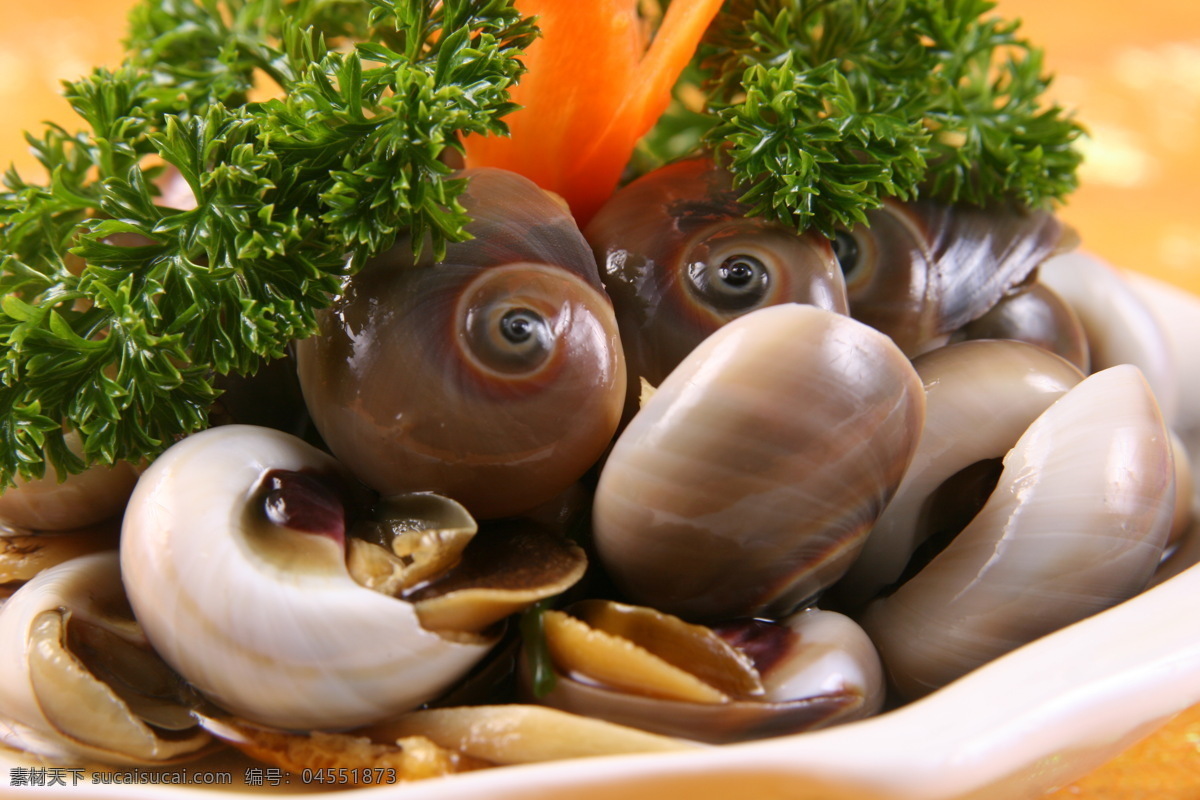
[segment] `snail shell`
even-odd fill
[[[1160,561],[1175,505],[1171,443],[1151,390],[1137,368],[1125,364],[1092,375],[1070,390],[1036,419],[1005,458],[1000,480],[980,511],[941,553],[891,595],[870,604],[859,621],[871,636],[898,691],[906,697],[920,696],[1027,642],[1129,598],[1144,587]]]
[[[1109,265],[1084,253],[1069,253],[1050,260],[1039,270],[1039,281],[1054,290],[1074,309],[1080,320],[1089,343],[1092,372],[1120,364],[1132,364],[1138,367],[1153,390],[1168,424],[1173,425],[1179,412],[1179,375],[1174,348],[1170,344],[1162,322],[1119,272]]]
[[[1200,348],[1195,347],[1200,338],[1200,299],[1196,295],[1149,276],[1130,272],[1123,274],[1130,287],[1159,322],[1166,339],[1166,347],[1173,365],[1178,387],[1177,413],[1172,423],[1190,457],[1193,475],[1200,479]]]
[[[656,387],[675,366],[708,335],[727,322],[754,309],[786,302],[806,303],[847,314],[844,280],[828,239],[815,233],[800,235],[780,225],[745,216],[750,208],[739,202],[729,174],[706,157],[669,164],[642,177],[615,193],[584,231],[602,267],[602,279],[614,303],[631,378],[630,389],[636,391],[639,377]]]
[[[137,479],[137,472],[128,462],[119,462],[113,465],[93,465],[81,472],[69,475],[61,482],[50,468],[43,477],[35,479],[15,478],[15,485],[0,491],[0,527],[12,527],[27,530],[46,530],[61,531],[80,528],[107,520],[121,512]],[[82,456],[82,445],[77,433],[70,431],[63,436],[67,447],[78,456]]]
[[[924,385],[926,401],[925,423],[917,450],[897,492],[876,522],[858,559],[833,591],[840,602],[854,608],[866,603],[898,579],[915,551],[932,532],[927,526],[931,498],[943,483],[976,463],[1004,457],[1035,419],[1085,377],[1080,371],[1060,357],[1028,343],[1004,340],[977,340],[941,347],[914,359],[913,364]]]
[[[124,595],[116,550],[79,557],[43,570],[0,606],[0,742],[58,760],[88,759],[110,764],[155,764],[192,757],[207,747],[210,738],[198,728],[189,710],[199,701],[152,651],[130,615]]]
[[[1063,357],[1085,374],[1091,372],[1088,340],[1082,324],[1074,310],[1054,291],[1042,283],[1035,281],[1021,286],[999,300],[992,309],[963,328],[956,335],[968,340],[979,339],[1007,339],[1028,342]]]
[[[612,305],[604,294],[591,252],[568,213],[550,196],[523,177],[497,169],[477,169],[461,173],[469,181],[462,201],[473,221],[466,227],[473,240],[449,244],[443,261],[411,263],[411,242],[402,242],[347,281],[343,295],[320,319],[320,334],[297,344],[298,369],[304,395],[315,423],[331,450],[362,482],[386,495],[430,490],[462,502],[476,517],[500,517],[527,511],[565,490],[599,459],[617,427],[625,392],[624,365]]]
[[[232,425],[207,430],[176,443],[150,465],[139,481],[125,514],[120,561],[130,602],[151,643],[169,664],[214,702],[246,719],[284,729],[344,728],[365,724],[409,709],[437,695],[471,668],[494,642],[483,635],[442,636],[423,629],[412,604],[361,586],[348,572],[342,539],[344,513],[336,494],[324,488],[344,475],[333,459],[293,436],[271,429]],[[297,509],[307,509],[307,521],[279,523],[271,515]],[[297,476],[296,491],[272,489],[274,476]]]
[[[671,373],[618,438],[601,474],[592,508],[597,555],[631,600],[690,619],[711,620],[787,613],[840,578],[857,555],[869,528],[898,485],[915,448],[924,412],[924,394],[912,365],[887,337],[845,316],[806,305],[784,304],[754,311],[726,325],[703,342]]]
[[[711,629],[647,608],[595,600],[573,604],[566,612],[546,611],[545,634],[556,677],[554,688],[535,701],[559,709],[657,733],[717,744],[813,730],[869,716],[882,708],[885,682],[877,653],[863,630],[845,615],[811,608],[800,611],[778,623],[750,619]],[[530,672],[523,664],[522,677],[527,686]]]
[[[1071,235],[1052,213],[1007,207],[983,208],[944,205],[929,201],[901,202],[886,199],[881,207],[867,212],[868,223],[838,234],[834,242],[846,281],[851,316],[889,335],[911,357],[946,343],[948,335],[984,314],[1050,256],[1061,250]]]

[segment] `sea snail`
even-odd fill
[[[1120,365],[1095,373],[1074,386],[1038,416],[1004,457],[1003,469],[993,491],[964,529],[916,574],[868,606],[859,619],[876,644],[894,686],[904,698],[918,697],[1029,641],[1127,599],[1144,588],[1161,560],[1174,509],[1174,472],[1171,441],[1152,392],[1136,366]]]
[[[956,505],[966,506],[962,513],[969,514],[978,509],[966,498],[973,473],[986,480],[989,465],[1002,459],[1035,419],[1085,377],[1075,366],[1044,349],[1024,342],[1005,340],[966,341],[935,349],[913,360],[913,364],[925,388],[926,407],[925,422],[913,460],[896,493],[871,530],[861,554],[832,592],[842,606],[857,609],[897,582],[915,552],[935,533],[934,513],[945,519]],[[941,488],[948,483],[957,490]]]
[[[924,393],[910,362],[886,336],[845,316],[808,305],[789,303],[756,310],[725,325],[696,348],[665,380],[617,439],[601,473],[593,504],[594,538],[598,556],[629,599],[695,621],[714,621],[747,616],[779,616],[812,599],[844,574],[860,550],[868,530],[897,487],[915,449],[924,414]]]
[[[131,606],[156,651],[207,698],[226,710],[254,722],[285,729],[336,729],[365,725],[410,709],[444,691],[486,654],[499,636],[494,622],[514,610],[507,588],[481,591],[479,580],[458,581],[442,596],[426,593],[421,602],[393,594],[429,587],[442,571],[465,559],[476,526],[466,513],[444,513],[447,502],[430,495],[419,495],[415,513],[391,526],[373,521],[347,524],[352,505],[348,474],[329,456],[285,432],[232,424],[203,431],[178,442],[151,464],[139,481],[126,512],[121,541],[122,571]],[[562,591],[583,573],[582,561],[570,558],[540,589],[518,586],[519,606]]]
[[[829,240],[815,233],[800,235],[780,225],[745,216],[750,208],[739,201],[730,174],[706,157],[673,163],[645,175],[617,192],[591,221],[585,232],[602,270],[602,279],[615,307],[630,375],[630,394],[635,398],[642,378],[655,387],[703,339],[730,320],[761,307],[790,302],[806,303],[844,314],[848,309],[844,281]]]
[[[413,264],[411,241],[401,241],[346,282],[343,294],[321,318],[319,334],[297,344],[298,370],[305,399],[317,427],[330,449],[361,481],[385,494],[430,490],[462,502],[477,518],[501,517],[527,511],[566,489],[601,457],[619,421],[625,390],[624,362],[613,310],[600,282],[592,254],[570,215],[557,201],[524,177],[500,170],[482,168],[461,173],[468,182],[462,201],[472,219],[468,241],[448,244],[444,260],[434,263],[428,255]]]
[[[157,764],[194,757],[209,747],[210,738],[197,725],[190,712],[201,700],[152,652],[125,601],[116,550],[71,559],[40,572],[0,606],[0,742],[57,761],[92,761],[109,764]]]
[[[545,614],[545,635],[556,678],[553,688],[539,697],[530,690],[528,665],[522,664],[521,677],[534,702],[653,732],[711,743],[725,743],[816,729],[869,716],[883,707],[885,682],[877,653],[863,630],[845,615],[813,608],[803,609],[778,622],[738,620],[715,629],[688,623],[656,609],[589,599]]]
[[[1153,390],[1168,425],[1173,425],[1179,412],[1180,372],[1176,363],[1177,353],[1170,343],[1163,322],[1143,300],[1118,270],[1084,253],[1069,253],[1049,260],[1038,270],[1038,282],[1060,295],[1079,317],[1087,339],[1091,356],[1090,371],[1097,371],[1120,364],[1132,364],[1138,367]]]
[[[888,199],[877,209],[867,211],[867,223],[837,234],[835,242],[846,281],[851,316],[889,335],[910,358],[948,342],[951,334],[988,312],[1007,294],[1026,281],[1042,262],[1074,244],[1074,234],[1049,212],[1006,206],[980,208],[963,205],[947,205],[925,200],[904,202]]]
[[[889,335],[909,357],[949,342],[951,335],[979,317],[1030,277],[1041,262],[1074,244],[1073,234],[1049,212],[1005,206],[978,208],[921,201],[886,200],[880,208],[867,211],[867,223],[837,232],[831,240],[811,231],[801,235],[781,225],[749,216],[728,173],[708,158],[696,158],[662,166],[615,193],[584,231],[602,268],[602,277],[616,307],[634,395],[640,377],[655,387],[692,348],[721,325],[752,310],[779,303],[800,302],[847,314]]]
[[[29,531],[61,531],[80,528],[102,522],[119,515],[137,479],[137,473],[133,466],[125,461],[112,465],[96,464],[79,473],[69,474],[61,482],[50,467],[42,478],[32,479],[17,478],[14,485],[0,491],[0,530],[7,528]],[[82,444],[77,433],[70,431],[64,435],[66,446],[77,456],[83,456]]]

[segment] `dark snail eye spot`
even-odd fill
[[[513,309],[502,316],[499,324],[501,335],[512,344],[518,345],[526,342],[535,335],[535,329],[544,323],[540,316],[526,309]]]
[[[757,275],[764,273],[765,269],[759,260],[751,256],[741,255],[726,259],[717,270],[721,279],[732,288],[741,289],[751,284]]]
[[[693,289],[708,305],[719,311],[728,312],[748,310],[760,304],[767,294],[770,286],[770,271],[763,261],[753,255],[739,253],[727,257],[715,265],[705,262],[689,264],[688,275]]]
[[[853,275],[859,265],[860,251],[857,240],[848,232],[838,230],[831,240],[833,252],[839,263],[844,275],[849,278]]]
[[[555,334],[550,321],[531,308],[510,306],[497,308],[493,306],[471,311],[467,317],[467,343],[478,362],[497,373],[516,375],[533,372],[546,361],[554,348]]]

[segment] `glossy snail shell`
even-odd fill
[[[197,756],[209,745],[209,737],[198,728],[189,711],[198,700],[149,648],[125,601],[117,552],[112,550],[68,560],[42,571],[0,606],[0,742],[59,762],[85,760],[109,764],[159,764]]]
[[[837,236],[839,256],[846,278],[851,316],[891,336],[909,357],[946,343],[949,335],[990,310],[1005,294],[1025,280],[1042,262],[1062,249],[1073,236],[1051,213],[1005,206],[988,208],[941,204],[930,201],[901,202],[889,199],[879,208],[867,212],[867,222]]]
[[[297,345],[298,367],[304,395],[317,427],[331,450],[361,481],[385,494],[430,490],[462,502],[476,517],[506,516],[529,510],[566,489],[602,455],[617,425],[625,392],[624,365],[612,305],[604,294],[591,252],[568,213],[550,196],[523,177],[493,168],[463,172],[469,184],[462,201],[473,221],[466,227],[473,239],[448,245],[444,260],[412,263],[410,242],[402,242],[347,281],[343,295],[321,319],[321,332]]]
[[[1061,356],[1085,374],[1091,372],[1091,360],[1088,339],[1078,315],[1058,294],[1041,282],[1035,281],[1022,285],[1002,298],[987,313],[969,323],[953,337],[967,340],[988,339],[1003,339],[1027,342]]]
[[[1120,364],[1132,364],[1138,367],[1153,390],[1168,424],[1173,424],[1179,412],[1180,372],[1176,362],[1177,354],[1170,344],[1164,324],[1121,273],[1113,267],[1086,253],[1068,253],[1048,261],[1039,271],[1038,280],[1064,298],[1078,315],[1087,338],[1091,355],[1090,371],[1098,371]]]
[[[220,706],[247,719],[274,727],[305,730],[355,727],[398,714],[436,696],[469,670],[492,647],[492,637],[472,635],[444,636],[424,630],[412,604],[359,585],[348,572],[344,544],[336,535],[343,511],[339,502],[326,503],[321,520],[329,525],[308,531],[274,521],[268,513],[272,475],[307,475],[320,486],[335,486],[344,473],[332,458],[295,437],[272,429],[232,425],[207,430],[179,441],[155,460],[141,477],[126,511],[120,548],[123,579],[132,608],[154,649],[195,687]],[[284,509],[296,498],[283,496]]]
[[[598,556],[630,599],[694,621],[787,613],[841,577],[860,550],[867,531],[897,487],[916,446],[924,411],[924,394],[912,365],[887,337],[847,317],[808,305],[786,304],[761,309],[734,320],[709,337],[673,371],[620,435],[601,473],[594,500],[594,535]]]
[[[912,698],[926,693],[1019,646],[1131,597],[1145,587],[1161,559],[1174,508],[1172,445],[1151,390],[1137,368],[1123,364],[1092,375],[1071,389],[1034,421],[1005,458],[1000,480],[975,518],[926,566],[891,594],[869,605],[860,620],[875,642],[892,681],[902,695]]]
[[[137,473],[133,466],[125,461],[111,465],[96,464],[78,473],[68,475],[60,482],[51,466],[43,477],[35,479],[16,478],[14,486],[0,490],[0,526],[28,530],[68,530],[91,525],[119,516],[137,479]],[[78,433],[71,431],[64,435],[66,446],[78,457],[84,454]]]
[[[631,376],[630,389],[636,392],[639,377],[656,386],[703,339],[727,322],[757,308],[788,302],[807,303],[845,314],[848,308],[843,278],[829,241],[818,233],[797,234],[781,225],[746,216],[750,208],[739,201],[729,173],[704,157],[669,164],[643,176],[614,194],[584,231],[602,268],[602,279],[614,303]]]
[[[802,609],[777,623],[745,619],[716,630],[686,623],[656,610],[603,601],[583,601],[561,611],[547,612],[545,630],[556,679],[553,689],[532,699],[537,703],[661,734],[717,744],[813,730],[870,716],[883,706],[885,687],[879,657],[864,631],[847,616],[814,608]],[[524,691],[532,696],[528,664],[523,662],[519,671]]]
[[[935,532],[929,530],[930,505],[936,492],[944,483],[979,462],[1003,458],[1035,419],[1085,377],[1076,367],[1045,349],[1023,342],[1007,340],[981,340],[963,342],[936,349],[914,359],[913,364],[925,387],[926,405],[925,423],[914,457],[896,493],[875,524],[859,557],[833,591],[840,602],[851,607],[861,606],[898,581],[914,552]]]

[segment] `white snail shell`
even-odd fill
[[[931,533],[921,524],[931,496],[947,479],[976,462],[1004,457],[1034,420],[1085,376],[1064,359],[1035,345],[1010,340],[979,340],[959,343],[933,350],[913,360],[914,368],[921,377],[926,393],[925,425],[913,460],[894,496],[873,527],[860,556],[834,590],[840,602],[855,608],[867,602],[900,577],[903,569],[923,539]]]
[[[1191,456],[1193,474],[1200,478],[1200,347],[1195,346],[1200,339],[1200,297],[1174,286],[1148,276],[1135,273],[1123,273],[1129,285],[1159,322],[1166,337],[1167,350],[1175,367],[1178,383],[1178,410],[1171,423]]]
[[[1138,367],[1153,390],[1167,423],[1173,425],[1179,409],[1179,370],[1164,325],[1118,270],[1086,253],[1072,252],[1049,259],[1039,269],[1038,280],[1058,293],[1076,312],[1087,336],[1093,373],[1117,364],[1132,364]]]
[[[1144,588],[1161,558],[1174,506],[1174,475],[1170,439],[1149,386],[1135,367],[1121,364],[1086,378],[1038,417],[1006,457],[1000,481],[978,514],[924,569],[890,595],[869,605],[860,620],[878,648],[895,687],[906,697],[922,695],[1027,642],[1129,598]]]
[[[131,604],[153,645],[174,668],[214,702],[247,719],[284,729],[350,728],[405,711],[437,695],[465,673],[493,643],[480,635],[454,640],[423,630],[410,603],[359,586],[347,571],[342,544],[329,537],[304,533],[271,524],[261,512],[264,477],[279,470],[337,475],[342,472],[332,458],[287,433],[234,424],[196,434],[172,446],[147,469],[134,492],[125,517],[121,548],[122,567]]]
[[[113,465],[96,464],[78,473],[68,475],[63,481],[59,481],[54,469],[48,466],[44,477],[33,479],[16,478],[15,485],[0,491],[0,526],[31,530],[50,530],[59,531],[79,528],[106,520],[120,513],[137,479],[137,472],[128,462],[119,462]],[[64,437],[67,445],[76,455],[82,455],[82,446],[78,434],[69,431]]]
[[[209,737],[196,726],[186,706],[172,703],[166,693],[156,696],[156,691],[182,686],[150,652],[124,601],[117,552],[109,551],[72,559],[40,572],[0,606],[0,742],[53,759],[79,762],[81,758],[111,764],[151,764],[176,760],[197,754],[209,744]],[[145,696],[131,705],[129,693],[117,691],[78,655],[74,643],[80,636],[116,649],[119,641],[125,643],[119,655],[110,652],[104,668],[143,666],[137,674],[118,674],[118,680]],[[70,635],[84,626],[92,633]],[[173,735],[161,735],[162,728],[175,730]]]

